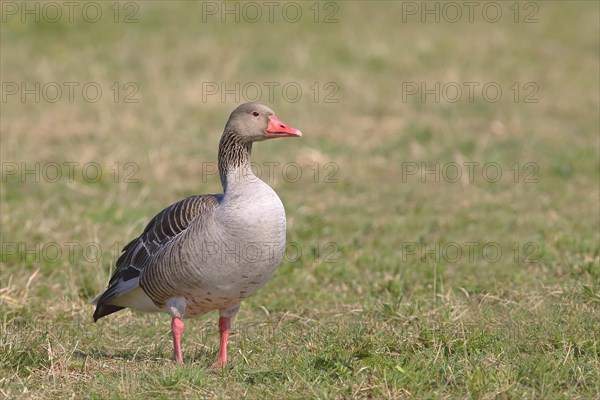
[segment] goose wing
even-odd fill
[[[125,307],[110,304],[112,299],[121,296],[138,287],[140,274],[143,270],[153,263],[155,256],[166,248],[186,231],[194,221],[212,211],[218,206],[219,196],[215,195],[199,195],[184,199],[166,208],[156,215],[147,225],[141,235],[130,242],[124,247],[121,255],[117,261],[115,270],[109,282],[107,290],[91,302],[97,306],[94,315],[94,320],[117,311]]]

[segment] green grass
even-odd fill
[[[296,24],[278,17],[274,23],[220,22],[219,16],[202,21],[202,2],[140,2],[135,24],[114,23],[106,2],[102,21],[89,24],[77,13],[74,22],[22,22],[18,14],[1,23],[1,81],[18,83],[97,82],[104,91],[99,102],[88,102],[77,92],[73,102],[8,96],[1,104],[1,159],[0,396],[7,398],[466,398],[600,398],[600,210],[599,5],[593,2],[538,2],[537,24],[513,23],[510,2],[502,4],[505,19],[489,24],[476,13],[474,23],[421,23],[417,15],[403,22],[402,3],[338,2],[337,23],[314,23],[310,3],[300,3],[305,16]],[[187,322],[183,338],[184,366],[173,366],[168,316],[123,311],[93,324],[89,299],[104,289],[118,252],[162,208],[190,194],[220,192],[219,178],[202,170],[216,161],[216,148],[227,116],[237,104],[233,97],[205,96],[202,83],[237,83],[298,83],[304,94],[295,104],[277,92],[271,104],[281,119],[303,131],[304,138],[257,143],[252,159],[267,173],[266,162],[278,162],[272,183],[287,208],[289,242],[294,244],[272,281],[241,306],[230,343],[231,362],[222,372],[210,368],[219,347],[215,313]],[[434,84],[495,81],[503,90],[503,97],[493,104],[476,91],[473,102],[402,96],[403,83]],[[478,162],[472,182],[464,174],[456,183],[421,175],[422,168]],[[66,175],[54,183],[43,179],[43,167],[77,161],[72,181]],[[480,168],[488,163],[499,165],[503,175],[495,184],[487,181]],[[24,163],[28,169],[40,162],[40,172],[22,177],[6,169]],[[98,164],[103,174],[98,180],[82,175],[82,165]],[[292,162],[301,167],[302,177],[294,183],[282,169]],[[135,82],[137,103],[123,103],[127,82]],[[336,103],[325,102],[328,81],[337,84]],[[536,85],[535,103],[524,103],[529,81]],[[113,101],[112,83],[120,82],[119,103]],[[517,103],[510,88],[517,81],[520,92]],[[406,175],[406,167],[418,166],[416,175]],[[320,19],[331,10],[322,5]],[[312,84],[320,90],[315,102]],[[269,103],[266,88],[261,102]]]

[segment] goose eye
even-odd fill
[[[258,117],[259,115],[259,113],[255,111],[251,114],[253,114],[253,116]]]

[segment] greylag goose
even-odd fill
[[[183,363],[180,341],[184,325],[181,319],[199,316],[213,310],[219,310],[220,346],[216,366],[221,368],[227,361],[227,345],[231,327],[231,320],[237,313],[242,301],[259,290],[270,279],[282,260],[286,241],[286,217],[282,202],[272,188],[253,174],[250,163],[251,149],[254,142],[273,138],[302,136],[300,131],[280,121],[269,107],[255,103],[246,103],[236,108],[231,114],[221,137],[218,153],[218,167],[224,194],[192,196],[165,208],[150,221],[140,236],[125,246],[106,290],[92,301],[96,308],[93,315],[94,321],[124,308],[129,308],[147,312],[164,312],[170,315],[175,360],[179,365]]]

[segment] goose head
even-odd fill
[[[249,143],[275,138],[288,137],[298,137],[302,136],[301,131],[283,122],[276,117],[274,111],[264,105],[257,103],[245,103],[236,108],[231,114],[225,128],[225,132],[233,133],[242,138],[244,142]]]

